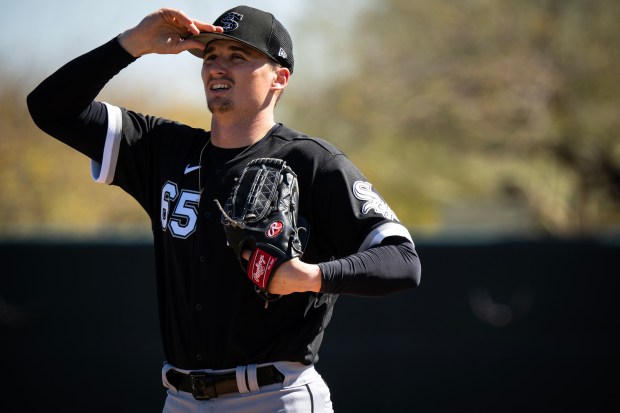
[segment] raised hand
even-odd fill
[[[224,32],[222,27],[202,22],[191,18],[181,10],[169,8],[162,8],[149,14],[136,26],[120,34],[118,38],[121,45],[127,52],[136,57],[151,53],[164,54],[177,54],[183,51],[194,48],[202,49],[206,46],[202,42],[186,37],[204,32]]]

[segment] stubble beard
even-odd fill
[[[224,114],[232,111],[234,107],[234,106],[231,100],[226,99],[219,102],[214,102],[208,101],[208,108],[211,113],[216,114]]]

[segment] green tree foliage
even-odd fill
[[[499,0],[443,0],[433,1],[385,0],[372,2],[359,16],[352,31],[341,33],[338,20],[344,11],[332,5],[331,26],[321,31],[348,38],[346,56],[339,52],[322,59],[324,78],[321,89],[307,89],[291,114],[295,122],[341,144],[372,177],[403,221],[412,224],[442,224],[441,212],[452,205],[479,199],[492,199],[499,206],[523,204],[535,219],[534,230],[557,235],[584,235],[600,231],[620,223],[620,75],[620,28],[616,20],[620,13],[620,3],[612,0],[583,1],[559,0],[506,2]],[[341,66],[346,70],[329,72]],[[325,9],[316,7],[321,16]]]
[[[511,2],[499,0],[367,0],[363,2],[315,0],[294,30],[298,65],[291,86],[278,108],[281,120],[295,128],[326,139],[341,147],[362,169],[406,225],[444,233],[450,213],[461,205],[472,205],[476,214],[460,219],[471,224],[485,224],[492,211],[516,209],[527,211],[528,220],[519,215],[513,227],[524,226],[528,231],[556,235],[588,235],[620,227],[620,31],[620,2],[613,0],[524,0]],[[37,130],[26,111],[25,96],[34,85],[6,72],[0,91],[0,176],[4,192],[0,200],[0,235],[21,232],[40,234],[45,228],[93,234],[148,230],[147,215],[122,191],[93,183],[88,176],[88,160]],[[104,99],[127,107],[208,128],[208,115],[204,107],[189,107],[184,101],[149,108],[151,99],[137,83],[104,90]]]

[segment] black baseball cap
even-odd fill
[[[217,33],[205,32],[190,37],[199,40],[207,44],[216,39],[234,40],[245,44],[263,53],[276,62],[293,72],[294,62],[291,37],[286,29],[272,14],[258,9],[246,6],[238,6],[223,13],[213,24],[224,28],[224,33]],[[190,49],[189,52],[202,59],[205,51],[198,49]]]

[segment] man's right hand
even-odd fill
[[[196,35],[202,32],[215,32],[222,33],[224,28],[192,19],[181,10],[166,8],[162,8],[148,15],[136,26],[120,34],[118,38],[120,44],[127,52],[136,57],[151,53],[164,54],[177,54],[183,51],[194,48],[204,49],[205,44],[197,40],[185,38],[191,35]]]

